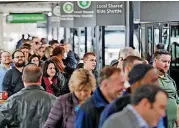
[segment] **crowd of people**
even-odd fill
[[[124,48],[120,50],[118,58],[114,58],[110,65],[106,66],[99,71],[94,70],[97,64],[95,52],[88,52],[84,54],[83,58],[79,58],[77,54],[72,51],[70,44],[63,40],[59,42],[57,40],[53,40],[48,43],[45,39],[41,39],[37,37],[33,37],[32,40],[22,40],[18,42],[18,46],[12,55],[7,51],[2,51],[0,55],[0,91],[4,92],[8,95],[8,99],[4,103],[0,105],[0,128],[10,127],[25,128],[175,128],[179,127],[179,98],[177,92],[177,86],[175,82],[167,73],[169,69],[171,58],[170,53],[160,46],[155,52],[148,64],[148,63],[145,59],[141,58],[139,52],[129,47]]]

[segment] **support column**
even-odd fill
[[[134,47],[133,44],[133,25],[134,27],[133,22],[133,5],[132,1],[126,1],[126,25],[125,29],[126,27],[125,32],[125,46],[128,47]]]
[[[47,39],[49,42],[52,38],[52,31],[51,20],[51,16],[50,18],[47,14],[46,19],[47,17]]]
[[[81,39],[80,41],[81,37],[81,28],[80,27],[76,30],[78,30],[78,47],[77,45],[78,49],[78,54],[81,58],[83,55],[81,55],[80,51],[80,47]]]
[[[94,42],[96,57],[97,61],[96,70],[99,71],[100,69],[100,51],[99,53],[100,49],[100,45],[99,47],[100,43],[99,39],[100,35],[99,30],[99,26],[96,26],[95,29],[95,42]]]

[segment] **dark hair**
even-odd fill
[[[160,50],[164,49],[164,44],[160,43],[156,45],[156,47],[159,51],[160,48]]]
[[[43,69],[42,67],[43,72],[43,76],[48,77],[50,76],[48,74],[47,71],[49,64],[53,63],[55,67],[56,72],[57,74],[58,70],[55,63],[51,60],[46,60],[44,64],[43,65]]]
[[[25,66],[23,70],[23,74],[22,78],[23,76],[23,81],[25,82],[34,83],[38,82],[42,75],[41,68],[34,64],[29,64]]]
[[[60,42],[60,44],[64,44],[65,42],[63,38]]]
[[[154,54],[154,58],[158,58],[157,59],[162,55],[170,55],[170,53],[166,50],[157,50]]]
[[[60,43],[56,40],[51,40],[49,43],[51,46],[55,44],[59,44]]]
[[[24,56],[24,53],[19,49],[17,49],[17,50],[13,52],[12,57],[13,60],[14,58],[14,56],[16,52],[21,52]]]
[[[123,71],[124,71],[126,66],[128,65],[132,66],[135,60],[142,61],[143,61],[140,57],[136,56],[129,56],[123,60]]]
[[[32,59],[36,57],[38,58],[39,62],[39,67],[40,65],[40,56],[35,54],[34,54],[30,56],[29,59],[29,63],[31,63]]]
[[[85,63],[78,63],[76,69],[81,68],[83,68],[84,64]]]
[[[53,54],[53,56],[63,55],[65,53],[65,49],[63,47],[59,46],[58,46],[54,48],[52,52]]]
[[[136,89],[132,95],[131,100],[131,104],[136,105],[139,103],[140,103],[141,100],[145,98],[149,100],[148,101],[151,103],[154,103],[155,101],[156,96],[158,92],[163,92],[167,97],[168,99],[168,95],[163,89],[156,85],[149,84],[145,84],[143,85],[142,85]]]
[[[93,52],[88,52],[84,54],[83,59],[84,60],[85,60],[89,57],[88,56],[92,55],[90,56],[95,56],[97,55]]]
[[[101,83],[103,80],[107,79],[115,73],[120,73],[121,71],[121,69],[113,66],[105,66],[100,72],[99,82]]]
[[[133,84],[142,79],[146,74],[149,70],[153,69],[153,66],[149,64],[138,64],[134,66],[131,70],[128,75],[128,80],[130,84]]]
[[[25,47],[29,49],[30,50],[31,49],[31,45],[26,43],[21,46],[24,47]]]
[[[24,46],[24,45],[19,48],[21,50],[22,49],[26,49],[30,50],[31,49],[27,46]]]
[[[41,38],[42,45],[43,44],[47,44],[48,42],[46,38]]]

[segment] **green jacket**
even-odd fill
[[[175,81],[167,74],[163,75],[165,76],[160,76],[158,80],[159,80],[160,86],[162,88],[168,93],[168,102],[166,112],[168,120],[176,120],[177,118],[177,104],[179,104],[179,98],[177,94],[177,90]]]

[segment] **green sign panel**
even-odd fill
[[[64,27],[76,27],[93,26],[97,26],[116,25],[125,25],[125,2],[123,1],[64,1],[60,2],[60,15],[59,17],[60,21],[58,25]]]
[[[39,13],[35,14],[31,13],[33,14],[24,13],[21,13],[17,14],[9,14],[6,18],[6,22],[9,23],[36,23],[40,21],[46,21],[46,17],[45,14],[43,14]]]

